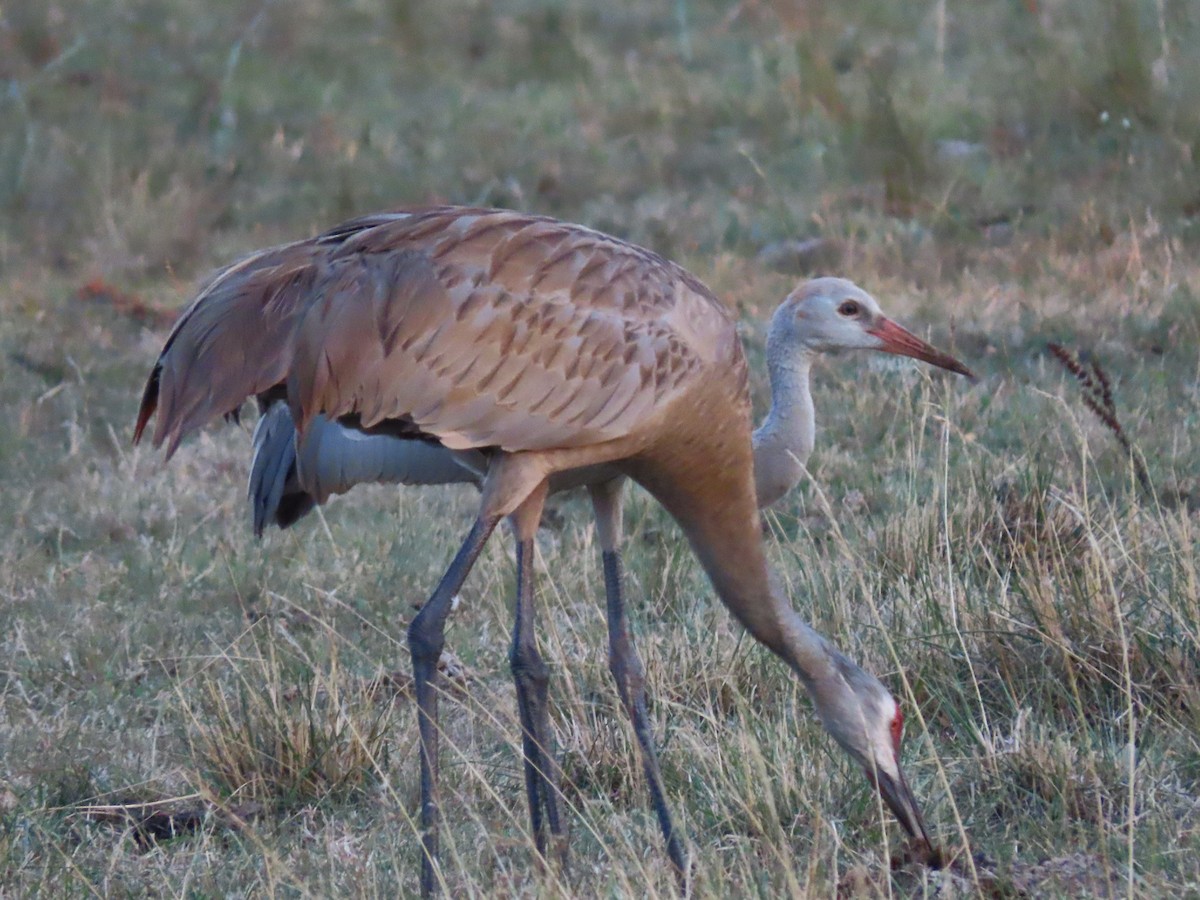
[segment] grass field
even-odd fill
[[[852,276],[898,317],[980,373],[977,384],[888,359],[855,355],[824,361],[816,377],[819,437],[807,482],[767,517],[772,556],[799,610],[900,696],[908,714],[906,766],[931,828],[956,859],[943,873],[889,865],[903,835],[816,723],[801,686],[730,621],[667,515],[639,491],[628,506],[630,594],[668,789],[696,864],[696,896],[1200,896],[1200,84],[1200,11],[1183,0],[879,3],[516,0],[186,3],[181,0],[23,0],[0,7],[0,474],[0,896],[410,895],[418,889],[416,724],[405,686],[404,628],[466,532],[475,492],[360,488],[288,532],[253,541],[243,497],[251,425],[209,428],[170,462],[129,443],[140,388],[174,314],[204,273],[251,248],[307,235],[352,214],[420,201],[487,203],[548,213],[609,230],[677,259],[741,314],[761,411],[764,323],[799,276],[819,272]],[[568,781],[573,859],[569,874],[539,871],[528,834],[514,698],[506,662],[514,572],[509,540],[494,539],[468,583],[447,638],[459,661],[445,710],[445,876],[453,896],[670,896],[676,891],[642,782],[635,743],[607,669],[599,556],[585,498],[565,495],[539,537],[540,642],[552,669],[553,721]],[[1046,348],[1053,341],[1106,374],[1120,437],[1087,407],[1081,382]]]

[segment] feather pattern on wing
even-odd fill
[[[146,387],[137,434],[158,408],[154,441],[173,451],[183,436],[218,415],[236,410],[247,397],[286,387],[287,398],[301,431],[317,415],[354,417],[366,429],[396,421],[453,449],[496,447],[509,451],[573,447],[622,437],[680,390],[700,366],[728,352],[729,314],[705,287],[683,270],[653,253],[583,227],[511,212],[447,207],[401,211],[356,219],[315,238],[258,253],[217,273],[176,325]]]

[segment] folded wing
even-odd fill
[[[301,434],[317,416],[436,442],[455,450],[492,447],[513,451],[575,446],[620,438],[670,398],[701,362],[690,324],[696,305],[726,310],[686,273],[652,253],[579,226],[503,211],[439,208],[398,212],[355,220],[314,239],[260,252],[222,271],[207,284],[173,330],[145,389],[136,435],[158,414],[153,440],[173,452],[185,435],[218,415],[234,413],[248,397],[286,398]]]

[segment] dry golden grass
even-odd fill
[[[213,428],[188,443],[170,465],[127,442],[138,391],[170,318],[203,271],[252,247],[303,235],[341,216],[429,198],[518,205],[611,229],[679,259],[739,309],[756,366],[772,306],[810,265],[855,277],[895,315],[952,349],[983,376],[972,385],[877,356],[827,360],[815,378],[820,434],[809,481],[767,518],[772,554],[798,609],[897,692],[909,713],[906,764],[931,826],[956,860],[949,873],[889,865],[902,835],[814,722],[801,687],[732,624],[663,511],[637,491],[628,510],[630,595],[668,790],[695,861],[697,896],[1180,896],[1200,892],[1200,277],[1195,170],[1200,21],[1186,3],[1065,1],[972,9],[943,5],[621,4],[251,4],[211,14],[177,1],[15,4],[0,20],[0,203],[0,416],[0,895],[409,895],[417,890],[415,720],[403,688],[405,627],[460,541],[476,499],[472,491],[358,489],[291,531],[253,542],[242,497],[250,426]],[[498,535],[468,583],[448,636],[464,673],[445,701],[446,883],[459,896],[672,896],[675,890],[637,765],[637,749],[607,671],[599,558],[585,501],[567,496],[539,538],[540,643],[552,669],[553,720],[567,779],[574,863],[568,874],[541,871],[532,859],[507,653],[514,572],[508,541]],[[1127,447],[1083,404],[1078,383],[1046,350],[1053,341],[1102,366]],[[821,238],[815,264],[781,241]]]

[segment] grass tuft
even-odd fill
[[[260,629],[252,628],[241,646],[232,648],[177,694],[198,789],[216,797],[286,808],[309,803],[350,800],[363,796],[381,779],[388,765],[389,702],[376,702],[377,690],[355,688],[333,654],[321,668],[295,656]]]

